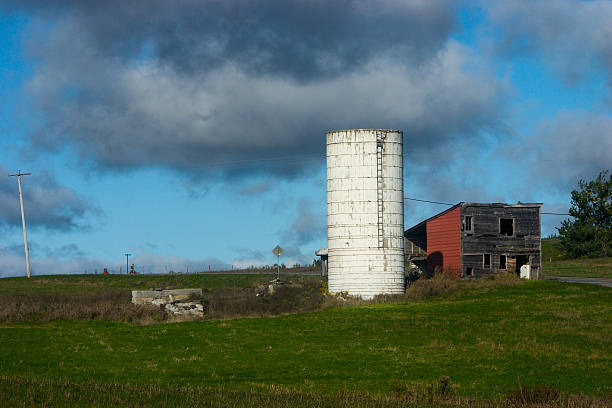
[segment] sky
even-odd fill
[[[390,128],[404,131],[404,190],[407,197],[444,202],[542,202],[544,212],[568,212],[571,192],[579,179],[590,180],[612,164],[612,1],[544,0],[537,1],[357,0],[166,1],[0,0],[0,276],[23,276],[26,270],[16,178],[4,176],[19,170],[32,173],[22,179],[33,275],[125,270],[126,252],[138,272],[192,271],[275,264],[272,249],[278,244],[286,250],[280,261],[288,265],[313,263],[315,249],[326,246],[325,131],[350,128]],[[405,227],[409,227],[448,207],[406,200]],[[542,236],[553,235],[564,216],[542,215]]]

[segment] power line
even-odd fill
[[[406,200],[429,203],[436,204],[451,206],[456,205],[454,204],[448,203],[435,201],[419,199],[408,197],[404,197],[405,201]],[[568,213],[564,213],[546,212],[540,212],[541,215],[547,215],[568,216],[572,216]]]
[[[311,161],[318,161],[324,159],[320,154],[316,153],[282,158],[268,158],[237,160],[231,160],[213,161],[190,167],[198,167],[210,170],[237,170],[246,169],[258,166],[273,167],[282,167],[290,165],[295,165],[296,161],[303,163]],[[406,197],[403,198],[406,200],[451,206],[457,203],[450,203]],[[572,216],[568,213],[540,212],[541,215]]]
[[[425,200],[407,197],[404,197],[405,200],[408,200],[421,202],[437,204],[452,206],[456,204],[454,204],[441,202]]]

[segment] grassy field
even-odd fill
[[[545,261],[542,265],[542,269],[544,276],[586,277],[599,278],[612,278],[612,257],[607,257],[605,258],[582,259],[570,260],[560,260],[551,262]]]
[[[561,276],[582,277],[605,278],[612,278],[612,257],[597,258],[591,259],[564,259],[564,252],[559,243],[559,238],[544,238],[542,241],[542,271],[545,276]]]
[[[426,395],[444,377],[449,377],[450,404],[472,406],[470,401],[503,401],[512,388],[545,385],[564,394],[608,395],[611,391],[612,365],[612,315],[610,311],[612,292],[604,287],[539,281],[455,291],[424,300],[395,299],[389,302],[329,308],[313,312],[262,318],[245,318],[137,326],[118,322],[59,320],[42,323],[0,323],[0,390],[5,401],[31,400],[49,394],[49,389],[72,390],[75,399],[96,389],[125,389],[117,402],[126,406],[136,406],[130,398],[146,400],[152,393],[166,398],[179,387],[187,387],[184,395],[209,395],[222,402],[221,393],[239,401],[225,405],[251,405],[249,398],[256,398],[258,406],[293,406],[296,398],[321,402],[317,406],[400,406],[404,396],[419,406],[428,401],[414,402],[414,395]],[[93,277],[44,277],[31,291],[70,291],[84,285],[79,279],[92,281]],[[28,293],[28,282],[17,280],[0,280],[0,296],[18,289]],[[176,286],[198,286],[200,275],[176,277]],[[225,276],[207,276],[210,281],[199,281],[201,285],[225,285]],[[126,288],[126,276],[108,279],[109,286]],[[144,276],[140,287],[153,287],[152,278],[161,286],[164,278]],[[231,276],[237,284],[247,284],[251,277]],[[111,397],[101,397],[100,406],[114,405]],[[600,398],[591,406],[605,406],[608,401]],[[48,406],[60,406],[59,396]],[[177,397],[187,407],[191,402]]]
[[[560,260],[564,258],[565,253],[563,249],[560,244],[560,238],[542,238],[541,241],[542,259],[548,262],[556,261]]]
[[[244,287],[254,283],[272,279],[272,274],[233,274],[229,275],[213,274],[185,274],[163,275],[95,275],[55,275],[35,276],[28,280],[21,277],[17,278],[6,278],[0,279],[0,295],[9,293],[13,295],[39,293],[89,293],[101,291],[126,291],[161,287],[168,288],[194,288],[213,289],[221,287]],[[296,279],[290,276],[285,279]]]
[[[239,407],[292,408],[296,407],[315,408],[415,408],[432,407],[488,408],[609,408],[612,403],[612,398],[605,396],[566,395],[549,386],[530,387],[519,387],[508,392],[503,397],[486,400],[459,396],[442,382],[415,391],[399,389],[383,396],[352,392],[329,394],[302,391],[273,385],[255,390],[244,391],[193,385],[179,386],[170,384],[158,385],[145,384],[87,383],[75,383],[60,381],[37,380],[0,376],[0,393],[3,407],[29,407],[33,406],[56,407],[162,407],[166,408],[195,407]]]

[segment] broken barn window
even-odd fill
[[[483,268],[490,268],[491,264],[491,254],[483,254]]]
[[[473,268],[474,267],[466,267],[466,270],[465,275],[468,276],[473,276],[474,273]]]
[[[513,235],[514,225],[514,220],[510,218],[511,219],[504,218],[500,218],[500,234],[504,235],[511,236]]]
[[[499,269],[503,269],[503,270],[507,269],[507,260],[506,255],[500,255],[499,265]]]
[[[465,216],[465,231],[472,231],[472,216]]]

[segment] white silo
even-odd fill
[[[328,267],[328,286],[331,293],[343,292],[369,299],[378,294],[396,294],[404,292],[403,183],[403,132],[395,130],[367,129],[327,131]]]

